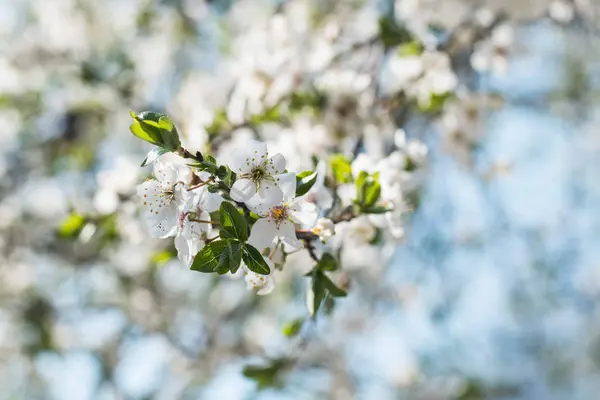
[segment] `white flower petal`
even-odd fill
[[[274,281],[273,273],[274,267],[273,263],[266,257],[265,260],[271,269],[271,273],[268,275],[263,275],[257,274],[249,270],[244,265],[244,271],[245,279],[247,286],[248,290],[259,289],[257,292],[258,295],[266,295],[272,292],[275,286]]]
[[[190,249],[188,245],[188,241],[183,235],[179,235],[175,238],[174,243],[175,247],[178,253],[177,254],[180,260],[184,265],[189,266],[191,257]]]
[[[285,169],[286,164],[286,160],[285,159],[281,153],[279,153],[271,157],[267,163],[267,171],[272,175],[277,175],[283,173]]]
[[[268,155],[267,151],[267,147],[265,143],[252,140],[248,145],[242,148],[236,148],[232,154],[229,165],[232,170],[237,173],[248,173],[256,166],[265,163]]]
[[[154,175],[156,179],[162,182],[167,183],[173,184],[177,181],[179,173],[178,168],[170,162],[161,162],[160,160],[154,163]]]
[[[313,204],[306,201],[300,199],[296,199],[288,208],[289,214],[294,223],[299,224],[306,228],[312,228],[316,222],[318,215],[318,211],[317,207]]]
[[[136,190],[137,194],[141,199],[145,209],[148,204],[148,198],[154,198],[162,192],[160,183],[156,180],[152,179],[148,179],[141,184],[137,186]]]
[[[257,190],[256,185],[252,181],[248,179],[243,178],[235,181],[231,189],[230,194],[233,200],[240,202],[246,202],[256,194]]]
[[[302,247],[302,243],[297,239],[294,225],[289,221],[283,221],[276,227],[277,229],[276,233],[283,243],[298,249]]]
[[[173,236],[177,233],[178,227],[176,218],[168,218],[170,219],[165,219],[161,221],[150,221],[149,226],[149,232],[151,236],[158,238],[164,238]]]
[[[250,154],[247,148],[238,148],[234,149],[232,153],[229,161],[229,165],[230,169],[236,173],[247,173],[251,171],[251,166],[247,160],[248,160]]]
[[[286,202],[291,201],[295,197],[296,187],[296,174],[292,173],[279,174],[281,175],[274,176],[275,181],[280,187],[283,194],[283,201]]]
[[[262,218],[255,222],[252,228],[250,237],[248,238],[249,243],[256,247],[260,252],[266,248],[271,246],[274,240],[278,234],[278,230],[276,224],[267,218]]]
[[[211,224],[204,223],[192,221],[186,218],[184,222],[184,226],[181,235],[189,239],[199,239],[203,233],[208,233],[211,229]],[[207,211],[203,211],[195,216],[195,219],[203,221],[207,221],[210,220],[210,215]]]
[[[178,257],[185,266],[189,268],[191,265],[196,255],[204,246],[206,242],[199,240],[190,240],[180,235],[175,238],[174,243],[176,248],[178,252]]]
[[[270,294],[273,290],[275,286],[274,280],[273,277],[269,276],[266,280],[262,287],[257,291],[257,295],[266,295]]]
[[[280,239],[283,244],[284,244],[284,248],[285,252],[293,252],[302,248],[303,248],[303,243],[299,240],[296,238],[284,237]]]
[[[251,140],[248,146],[248,152],[250,156],[255,158],[258,160],[262,159],[264,160],[268,157],[267,147],[266,143],[261,142],[253,140]]]
[[[204,190],[201,195],[198,204],[199,208],[210,213],[215,211],[219,209],[220,205],[223,201],[223,199],[221,195],[217,193],[211,193],[204,187],[202,188],[206,190]]]
[[[270,210],[273,205],[264,203],[263,202],[262,198],[258,196],[255,196],[246,202],[246,206],[253,212],[265,218],[269,213]]]
[[[260,186],[258,192],[260,198],[262,203],[266,206],[274,206],[280,204],[282,201],[283,195],[282,191],[279,186],[269,181],[263,181]]]

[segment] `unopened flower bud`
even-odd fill
[[[335,234],[335,225],[331,219],[325,218],[320,218],[317,222],[316,226],[311,230],[314,234],[319,236],[320,240],[324,243],[331,237]]]

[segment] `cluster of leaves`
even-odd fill
[[[220,234],[221,240],[211,242],[204,246],[194,259],[191,269],[199,272],[225,274],[229,272],[234,274],[238,271],[242,260],[250,270],[258,274],[266,275],[270,273],[270,269],[258,249],[246,242],[249,236],[249,227],[242,213],[232,204],[227,202],[222,202],[220,208],[219,214],[220,222]]]

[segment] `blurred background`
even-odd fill
[[[0,399],[597,399],[600,392],[600,139],[600,25],[600,4],[595,0],[395,0],[103,0],[0,0]],[[415,188],[403,240],[374,244],[360,257],[349,253],[340,276],[350,283],[349,297],[330,304],[315,321],[306,321],[305,284],[301,272],[288,273],[270,296],[258,297],[235,279],[204,275],[182,268],[169,241],[151,240],[139,218],[135,187],[152,171],[138,167],[150,147],[129,134],[129,109],[168,112],[179,127],[186,148],[221,155],[254,136],[267,141],[271,152],[282,151],[292,167],[310,164],[311,155],[324,159],[334,152],[386,155],[397,128],[429,145],[427,168]],[[420,69],[419,88],[409,87],[416,59]],[[298,254],[289,269],[306,268],[307,256]],[[423,50],[445,55],[442,61],[425,59]]]

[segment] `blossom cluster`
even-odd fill
[[[212,155],[193,154],[181,146],[176,128],[168,116],[151,112],[145,112],[138,115],[131,113],[134,121],[130,128],[134,135],[156,145],[141,165],[153,165],[153,175],[137,188],[150,234],[158,238],[174,237],[174,245],[181,262],[193,270],[209,273],[244,275],[249,288],[256,288],[259,295],[269,294],[275,286],[275,271],[284,269],[287,255],[306,249],[316,264],[310,275],[313,279],[311,298],[317,300],[308,306],[314,314],[325,294],[344,297],[345,291],[334,283],[324,272],[338,269],[337,253],[348,240],[355,246],[375,243],[377,231],[385,231],[398,240],[403,237],[403,214],[408,209],[404,196],[425,163],[427,148],[419,141],[407,141],[403,131],[396,132],[394,150],[385,158],[377,160],[362,152],[352,162],[342,154],[335,155],[327,162],[317,161],[313,169],[297,173],[288,171],[285,158],[281,153],[271,154],[265,143],[251,139],[228,154],[227,164],[220,164]]]

